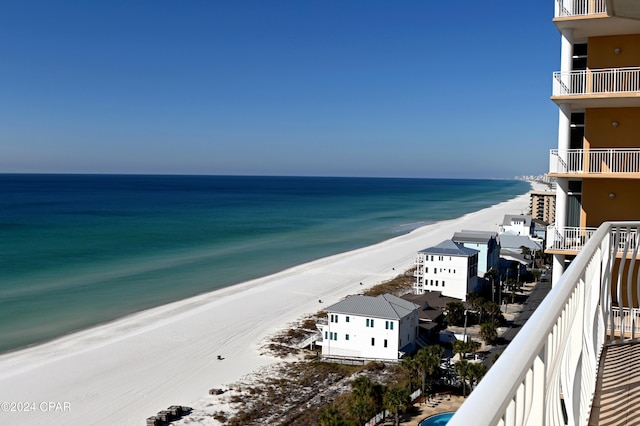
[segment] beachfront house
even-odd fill
[[[439,244],[421,251],[417,254],[414,289],[415,294],[422,294],[426,291],[440,291],[443,295],[465,301],[468,293],[475,290],[478,283],[478,250],[472,249],[451,240],[445,240]]]
[[[503,222],[501,226],[501,233],[512,233],[516,235],[530,236],[533,235],[533,230],[532,215],[518,215],[508,214],[504,216]]]
[[[474,249],[479,251],[478,256],[478,275],[482,276],[492,268],[498,268],[500,257],[500,244],[498,240],[498,233],[490,231],[482,231],[464,230],[453,234],[452,240],[463,245],[464,247]]]
[[[542,242],[534,239],[527,236],[519,235],[514,234],[510,232],[499,234],[501,250],[509,250],[513,252],[522,253],[522,247],[526,247],[532,254],[542,249]]]
[[[337,303],[326,308],[327,318],[318,322],[318,327],[322,334],[322,358],[339,358],[396,361],[416,349],[416,340],[419,321],[418,312],[419,306],[413,303],[390,294],[383,294],[375,297],[360,295],[352,295]]]

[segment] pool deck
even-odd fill
[[[426,401],[426,403],[416,402],[410,410],[401,417],[400,425],[409,426],[418,426],[421,421],[430,416],[441,413],[450,412],[455,412],[461,406],[465,399],[461,396],[443,394]],[[394,425],[393,418],[388,418],[382,425]]]

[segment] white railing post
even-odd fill
[[[640,222],[626,223],[609,223],[604,224],[596,231],[588,235],[589,239],[573,262],[485,377],[450,421],[448,426],[459,426],[471,424],[494,425],[527,425],[552,426],[565,423],[560,399],[563,394],[569,426],[582,425],[588,422],[595,386],[600,355],[606,340],[626,340],[635,336],[638,310],[632,303],[633,292],[629,288],[635,284],[636,292],[640,291],[640,279],[632,283],[639,243],[638,238]],[[612,284],[617,286],[612,301]],[[510,375],[503,374],[508,368]]]

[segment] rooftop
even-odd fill
[[[516,219],[520,220],[524,220],[525,224],[525,226],[530,226],[532,218],[532,216],[530,215],[522,215],[508,214],[504,216],[503,225],[509,226],[512,225],[513,221]]]
[[[354,295],[348,296],[343,300],[326,308],[326,312],[348,314],[398,320],[408,315],[420,307],[412,302],[403,299],[387,293],[375,297],[360,295]]]
[[[459,256],[469,257],[478,253],[480,251],[464,247],[463,245],[452,240],[446,240],[437,245],[420,251],[420,253],[431,254],[436,255]]]
[[[425,291],[424,294],[417,295],[412,293],[406,294],[400,297],[421,307],[418,312],[420,320],[425,321],[434,321],[443,314],[447,303],[452,302],[460,302],[460,300],[452,297],[444,296],[438,291]]]
[[[456,242],[488,243],[492,239],[497,239],[497,232],[489,231],[461,230],[463,231],[454,233],[452,240]]]

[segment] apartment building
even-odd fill
[[[532,219],[536,220],[540,220],[548,224],[555,223],[555,192],[549,191],[530,191],[530,208]]]
[[[547,251],[554,256],[554,283],[558,279],[568,263],[581,249],[599,225],[606,221],[617,220],[632,220],[640,218],[640,101],[640,2],[628,0],[617,1],[558,1],[554,22],[561,35],[561,58],[560,71],[554,73],[552,100],[559,106],[558,141],[557,149],[551,150],[549,175],[557,179],[555,222],[549,229],[547,235]]]

